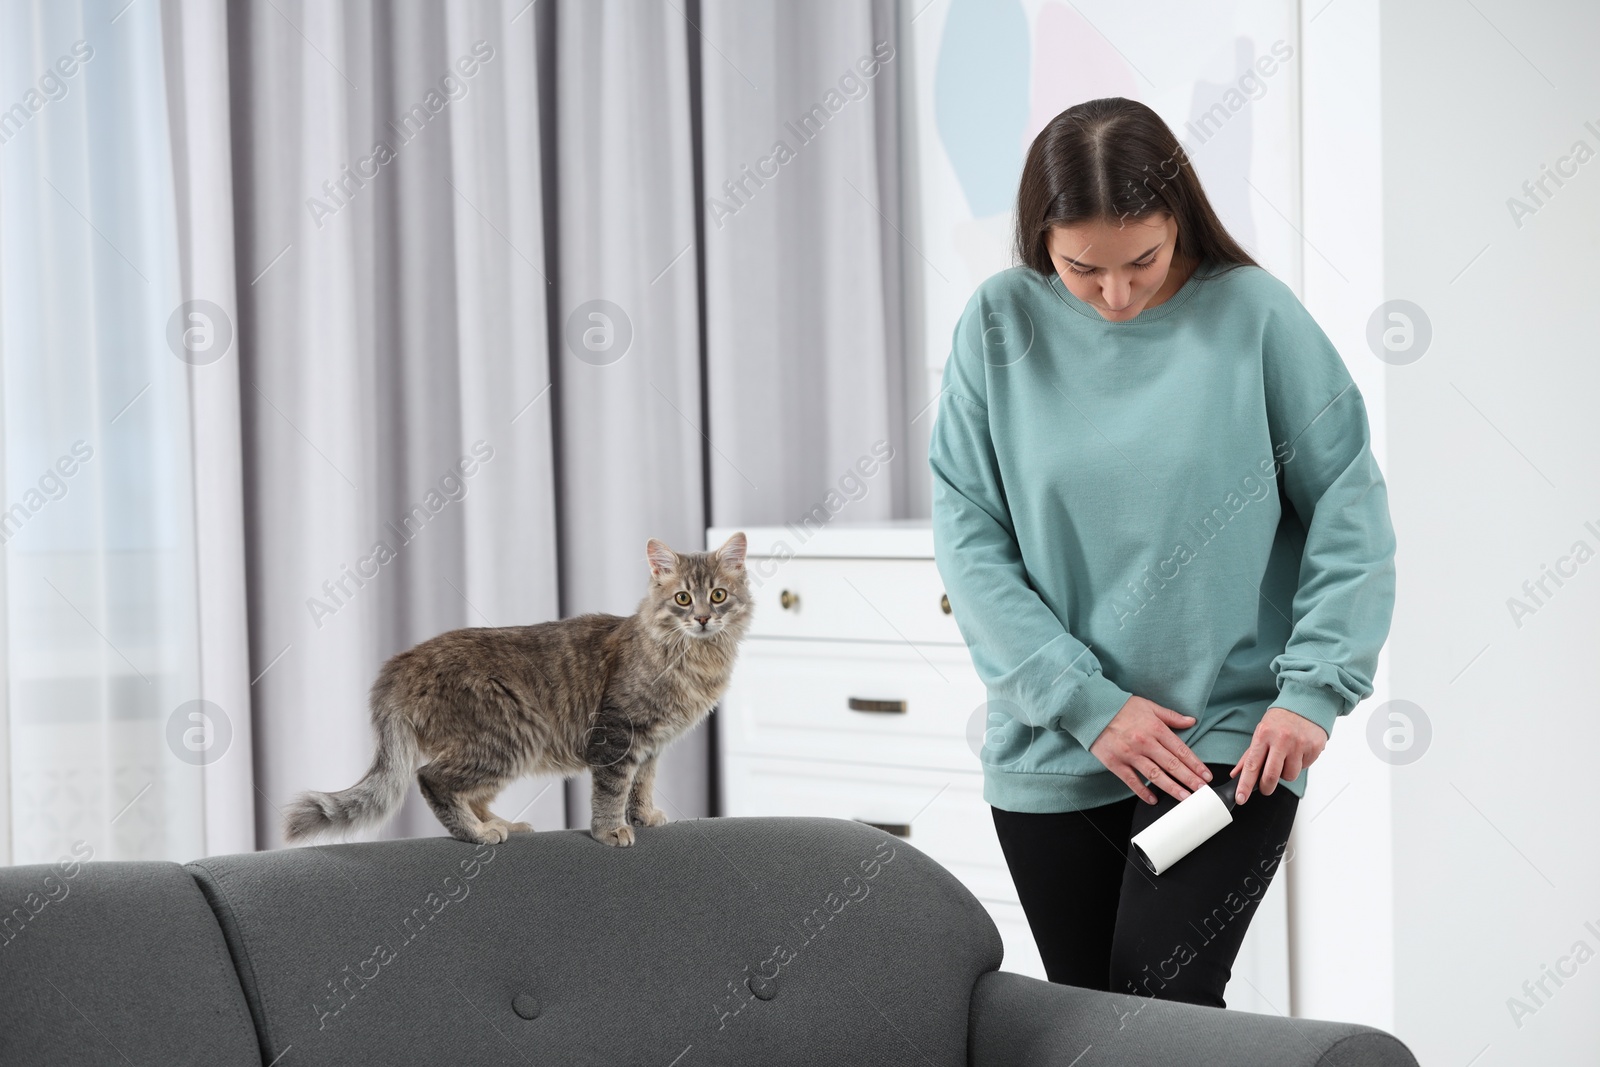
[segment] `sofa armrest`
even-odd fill
[[[1147,1067],[1154,1064],[1221,1065],[1228,1067],[1418,1067],[1417,1061],[1402,1041],[1380,1030],[1357,1024],[1288,1018],[1103,992],[1053,983],[1004,971],[982,973],[975,985],[970,1017],[969,1060],[971,1067]]]

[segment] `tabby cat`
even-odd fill
[[[414,771],[425,799],[452,837],[491,845],[532,826],[496,817],[487,807],[510,781],[529,774],[593,774],[591,835],[608,845],[629,846],[636,840],[633,826],[658,826],[668,821],[651,797],[657,759],[670,742],[704,718],[725,691],[752,611],[745,567],[746,537],[736,532],[716,551],[677,553],[656,538],[647,542],[650,585],[635,614],[626,617],[597,613],[525,626],[459,629],[437,635],[387,660],[370,691],[370,709],[378,744],[372,767],[356,785],[336,793],[306,792],[291,803],[285,815],[285,837],[294,841],[380,823],[400,804]]]

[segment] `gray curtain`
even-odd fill
[[[360,777],[371,757],[366,692],[384,658],[447,628],[540,621],[557,615],[555,520],[534,21],[520,3],[332,4],[275,0],[233,7],[229,25],[251,637],[260,845],[281,841],[278,808],[301,788],[342,788]],[[383,831],[392,837],[441,832],[413,787],[404,812]],[[566,824],[561,789],[551,789],[522,816],[541,828]],[[498,806],[508,817],[550,783],[520,782]]]
[[[718,524],[802,523],[807,531],[833,521],[858,522],[928,514],[925,439],[919,448],[911,421],[927,402],[902,332],[904,258],[915,255],[901,211],[900,79],[908,77],[891,0],[824,0],[802,4],[707,0],[704,21],[706,252],[708,376],[715,457],[711,465],[713,513]]]
[[[595,611],[631,614],[646,590],[645,541],[654,536],[683,551],[703,548],[705,525],[700,361],[688,59],[685,17],[669,3],[541,3],[540,17],[554,24],[546,105],[556,116],[550,145],[556,177],[550,197],[560,344],[556,371],[563,615]],[[703,724],[664,753],[656,781],[657,804],[674,820],[708,812],[709,732]],[[588,825],[590,784],[586,774],[567,786],[572,825]]]
[[[329,4],[263,0],[231,7],[228,25],[251,665],[259,844],[280,842],[278,809],[298,790],[350,785],[371,759],[365,693],[384,658],[446,628],[533,622],[588,611],[632,612],[644,591],[646,538],[699,550],[707,521],[748,524],[796,520],[826,498],[880,440],[896,452],[838,517],[846,522],[918,513],[923,460],[905,441],[910,397],[901,322],[896,79],[903,75],[890,4],[465,2]],[[657,787],[670,818],[702,817],[713,805],[710,725],[680,740],[664,759]],[[731,219],[710,202],[722,185],[816,105],[818,135]],[[518,783],[496,807],[545,827],[588,824],[588,781]],[[414,790],[385,837],[441,833]],[[493,455],[452,481],[451,470],[476,447]],[[892,49],[870,79],[857,64]]]

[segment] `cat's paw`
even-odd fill
[[[507,824],[508,828],[511,833],[531,833],[535,831],[534,826],[528,822],[520,821]]]
[[[648,811],[633,811],[629,813],[629,821],[636,826],[660,826],[668,823],[668,818],[665,812],[658,808],[653,808]]]
[[[621,826],[594,828],[590,829],[592,836],[603,843],[616,847],[626,847],[634,844],[635,838],[633,829],[625,824]]]
[[[484,823],[478,839],[479,844],[497,844],[505,841],[509,836],[510,831],[508,825],[503,821],[498,820],[494,822]]]

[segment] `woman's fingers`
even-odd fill
[[[1191,792],[1179,782],[1174,780],[1172,776],[1157,763],[1147,757],[1145,761],[1146,767],[1144,774],[1151,784],[1160,788],[1165,792],[1179,800],[1185,799]]]
[[[1152,702],[1157,711],[1159,717],[1170,726],[1175,726],[1179,728],[1187,728],[1195,724],[1195,718],[1191,715],[1177,711]]]
[[[1262,773],[1260,792],[1264,795],[1270,795],[1274,790],[1280,779],[1286,758],[1286,753],[1282,743],[1269,747]]]
[[[1246,802],[1251,792],[1255,786],[1265,747],[1258,735],[1253,741],[1241,761],[1241,769],[1237,779],[1236,798],[1237,803],[1242,804]]]
[[[1152,754],[1162,765],[1168,767],[1174,775],[1189,784],[1189,788],[1198,789],[1209,779],[1210,773],[1203,763],[1183,741],[1169,731],[1159,739],[1164,747],[1162,751]]]
[[[1132,768],[1131,764],[1125,764],[1114,772],[1130,789],[1137,796],[1146,803],[1152,804],[1156,803],[1157,798],[1144,784],[1140,779],[1140,775]]]
[[[1150,758],[1174,780],[1190,791],[1204,787],[1204,776],[1196,772],[1187,760],[1179,753],[1164,747],[1148,754]]]

